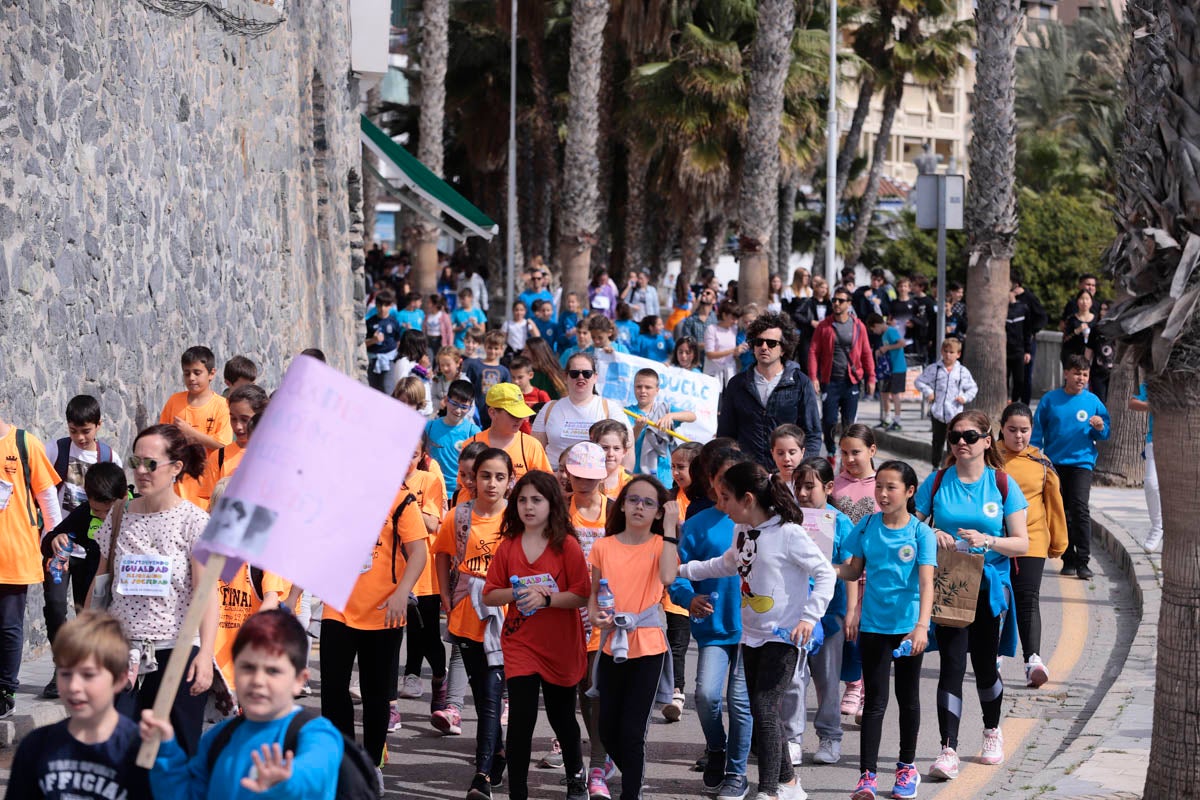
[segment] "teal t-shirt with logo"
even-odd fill
[[[849,556],[863,558],[869,575],[862,601],[860,631],[881,634],[908,634],[917,625],[920,608],[919,566],[937,566],[936,536],[930,527],[911,515],[908,524],[898,530],[883,525],[883,514],[875,513],[861,519],[850,535],[845,551]]]

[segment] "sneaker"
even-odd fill
[[[312,689],[310,683],[306,681],[298,693],[294,695],[294,699],[301,699],[305,697],[312,697]]]
[[[807,800],[808,795],[802,787],[799,777],[796,776],[793,784],[779,784],[777,791],[777,800]]]
[[[959,771],[959,760],[954,749],[945,745],[930,769],[929,776],[936,779],[947,780],[952,780],[958,777]]]
[[[618,769],[610,756],[606,756],[603,771],[603,776],[606,781],[612,780],[618,773]]]
[[[890,432],[899,432],[903,430],[903,429],[899,422],[895,421],[886,429]]]
[[[1039,655],[1033,653],[1025,664],[1025,674],[1028,687],[1038,688],[1048,682],[1049,678],[1048,670],[1043,663]]]
[[[590,770],[587,785],[587,789],[589,800],[611,800],[611,795],[605,777],[604,770],[600,768],[594,768]]]
[[[1076,571],[1077,577],[1081,580],[1090,580],[1094,577],[1094,573],[1088,566],[1084,565],[1085,566],[1079,566]]]
[[[55,700],[60,699],[60,694],[57,685],[56,677],[51,679],[42,691],[41,698]]]
[[[585,776],[585,771],[581,770],[580,773],[574,776],[568,776],[566,783],[567,788],[566,795],[566,800],[589,800],[588,783]]]
[[[1160,551],[1163,536],[1163,532],[1160,528],[1159,530],[1152,530],[1144,541],[1143,546],[1146,551],[1151,553]]]
[[[996,656],[995,662],[997,673],[999,673],[1002,671],[1003,661],[1003,656]]]
[[[671,722],[677,722],[681,717],[685,698],[682,691],[675,690],[672,701],[662,706],[661,712],[664,718]]]
[[[2,692],[0,695],[0,720],[12,716],[15,710],[15,694],[12,692]]]
[[[500,717],[500,724],[503,726],[507,726],[509,713],[509,704],[506,697],[503,701],[502,709]]]
[[[845,688],[840,707],[841,714],[846,715],[855,714],[857,711],[863,698],[863,684],[861,680],[846,683]]]
[[[791,762],[793,766],[801,765],[803,762],[803,749],[800,743],[788,741],[788,749]]]
[[[449,707],[442,710],[436,711],[431,714],[431,723],[433,727],[444,735],[461,735],[461,713],[455,707]]]
[[[504,773],[507,763],[505,755],[502,751],[493,756],[493,764],[489,776],[489,783],[492,788],[498,788],[504,785]]]
[[[1077,576],[1077,568],[1074,564],[1064,560],[1062,569],[1060,571],[1060,575],[1067,576]]]
[[[875,800],[877,793],[877,776],[875,772],[865,771],[861,773],[860,779],[854,791],[851,795],[852,800]]]
[[[446,678],[438,679],[434,678],[431,682],[431,701],[430,710],[431,714],[440,710],[444,710],[448,707],[447,698]]]
[[[865,708],[865,691],[861,696],[854,718],[855,724],[860,725],[861,726]]]
[[[702,756],[698,758],[690,770],[696,772],[704,772],[707,766],[708,760],[708,752],[706,751]]]
[[[748,792],[748,781],[745,775],[734,775],[730,774],[725,776],[717,795],[717,800],[744,800]]]
[[[387,729],[389,733],[394,732],[401,729],[401,715],[397,705],[391,705],[389,711],[389,721]]]
[[[538,768],[562,768],[564,764],[564,760],[559,739],[553,738],[551,744],[551,749],[542,757],[538,763]],[[581,781],[587,783],[585,779],[581,777]]]
[[[466,795],[466,800],[491,800],[491,787],[488,781],[488,777],[482,773],[477,773],[473,779],[469,790]]]
[[[897,762],[894,786],[892,792],[892,798],[916,798],[918,787],[920,783],[920,776],[914,765]]]
[[[380,767],[375,767],[375,769],[378,786],[380,796],[382,796],[385,792],[384,776]]]
[[[980,761],[988,765],[997,765],[1002,764],[1004,760],[1003,738],[1002,731],[998,728],[985,729],[983,733],[983,746]]]
[[[813,762],[820,764],[836,764],[840,759],[841,752],[840,741],[826,738],[819,739],[819,746],[813,757]]]
[[[717,789],[722,785],[725,777],[726,755],[726,751],[712,751],[707,753],[708,758],[703,774],[703,784],[708,789]]]
[[[874,427],[880,430],[888,430],[890,426],[889,420],[880,420]]]
[[[405,675],[399,693],[399,697],[407,699],[418,699],[423,696],[424,691],[423,682],[419,675]]]

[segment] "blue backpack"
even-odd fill
[[[68,436],[57,440],[57,455],[54,464],[55,470],[59,477],[60,482],[65,481],[69,467],[69,460],[71,440]],[[97,442],[98,452],[97,463],[113,461],[113,454],[110,446],[102,442]]]

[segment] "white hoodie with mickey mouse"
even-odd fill
[[[686,563],[680,566],[680,576],[690,580],[700,580],[737,575],[741,577],[743,645],[754,647],[781,640],[773,632],[777,626],[791,631],[800,620],[818,625],[832,597],[837,578],[827,556],[823,554],[799,524],[781,523],[779,516],[774,516],[756,529],[743,524],[735,527],[734,546],[717,558]]]

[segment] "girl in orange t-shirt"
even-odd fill
[[[655,701],[668,650],[664,631],[652,622],[623,631],[615,630],[617,617],[641,617],[660,609],[663,588],[673,582],[678,572],[677,538],[678,508],[660,482],[652,476],[636,475],[622,490],[607,523],[606,536],[594,544],[589,559],[593,571],[589,615],[601,630],[604,642],[597,660],[597,684],[600,700],[599,729],[605,747],[622,774],[621,800],[638,800],[641,796],[645,764],[645,741],[647,721]],[[613,611],[601,611],[598,599],[602,579],[613,594]],[[627,653],[614,653],[613,648],[626,638]],[[662,702],[670,702],[669,693]]]
[[[557,481],[550,472],[532,471],[523,476],[513,489],[513,500],[505,510],[501,531],[502,540],[490,564],[483,600],[490,606],[508,605],[501,639],[509,701],[509,719],[505,751],[510,766],[509,793],[511,800],[528,800],[527,779],[540,690],[549,722],[562,748],[568,797],[587,797],[581,750],[580,730],[574,712],[575,687],[582,678],[586,664],[584,628],[578,609],[584,606],[590,593],[589,570],[578,539],[575,535]],[[521,588],[514,593],[512,578],[518,579]]]
[[[460,532],[455,525],[457,514],[449,513],[443,520],[434,549],[438,564],[439,588],[444,607],[448,608],[447,628],[453,643],[457,645],[471,688],[478,719],[476,737],[475,774],[467,795],[468,800],[486,800],[491,797],[491,786],[499,783],[506,765],[500,723],[504,678],[504,662],[494,663],[496,653],[484,649],[491,644],[487,636],[488,624],[480,615],[471,598],[472,588],[481,589],[500,540],[500,527],[513,477],[513,466],[510,456],[503,450],[488,447],[474,461],[475,494],[467,530]]]
[[[603,419],[593,424],[588,431],[590,440],[601,447],[605,454],[606,476],[602,484],[602,492],[611,499],[615,500],[632,476],[623,465],[630,446],[629,427],[617,420]]]

